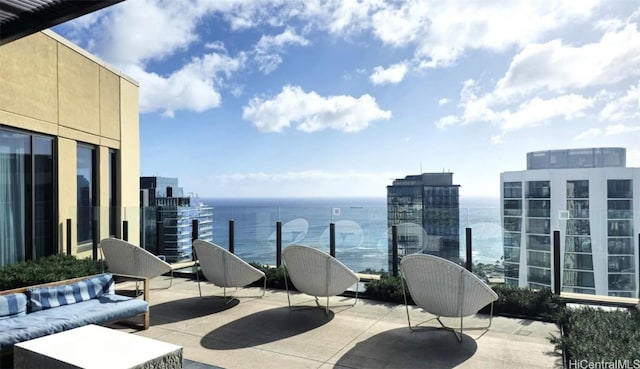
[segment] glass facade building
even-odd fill
[[[553,230],[560,230],[561,281],[562,290],[568,292],[627,297],[638,297],[638,243],[634,235],[640,228],[638,216],[633,217],[640,209],[639,201],[634,202],[634,194],[640,194],[640,168],[625,168],[626,153],[624,148],[593,148],[589,149],[556,150],[527,153],[527,171],[501,173],[501,197],[505,275],[505,282],[512,285],[535,288],[551,287],[553,283]]]
[[[141,244],[148,250],[158,255],[165,255],[167,262],[176,262],[192,260],[193,221],[198,220],[198,238],[206,241],[213,242],[213,208],[199,204],[191,204],[191,197],[184,197],[182,188],[178,186],[178,178],[156,177],[140,177],[142,217],[141,215]]]
[[[387,209],[388,227],[396,226],[398,230],[398,261],[405,255],[420,252],[436,255],[459,263],[459,185],[453,184],[452,173],[424,173],[420,175],[410,175],[402,179],[396,179],[391,186],[387,186]],[[393,269],[392,244],[390,237],[389,242],[389,270]]]

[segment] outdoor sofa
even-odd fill
[[[101,324],[119,321],[142,315],[142,328],[147,329],[149,325],[149,310],[147,300],[115,294],[114,274],[105,273],[96,275],[6,291],[0,291],[0,354],[4,356],[12,352],[14,344],[52,334],[91,324]],[[143,278],[144,288],[148,288],[147,278]],[[130,276],[123,277],[135,278]]]

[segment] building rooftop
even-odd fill
[[[153,280],[150,296],[151,327],[143,332],[117,326],[122,330],[182,346],[185,359],[222,368],[333,368],[337,369],[356,368],[548,368],[561,367],[561,357],[553,353],[554,348],[549,339],[550,335],[560,335],[556,324],[514,318],[494,317],[490,330],[465,330],[462,344],[458,342],[452,333],[444,330],[410,331],[407,325],[405,306],[360,299],[354,307],[349,307],[354,300],[346,297],[331,298],[331,312],[326,316],[324,309],[316,308],[292,311],[288,308],[286,292],[278,290],[268,290],[264,298],[258,298],[261,289],[253,288],[240,289],[234,294],[239,297],[226,305],[222,298],[223,290],[210,284],[202,285],[204,298],[199,297],[196,281],[176,277],[170,289],[160,289],[169,283],[162,276]],[[304,306],[315,306],[313,297],[295,293],[292,297],[292,303]],[[410,307],[411,320],[422,321],[435,318],[415,307]],[[487,325],[488,316],[481,315],[464,319],[465,326]],[[458,319],[442,319],[452,325],[459,324]],[[426,322],[427,326],[436,326],[438,322]]]
[[[453,173],[449,172],[444,172],[440,173],[424,173],[417,175],[408,175],[403,179],[395,179],[393,182],[393,186],[460,186],[453,184]]]
[[[527,170],[545,169],[593,168],[608,167],[626,167],[626,148],[611,148],[598,148],[568,149],[539,151],[527,153]]]

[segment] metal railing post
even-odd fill
[[[66,232],[67,236],[66,243],[66,247],[67,255],[71,255],[72,253],[72,220],[68,218],[67,220],[66,218]]]
[[[471,272],[472,272],[473,267],[472,254],[472,230],[469,226],[465,229],[466,237],[466,269]]]
[[[192,219],[192,260],[194,261],[196,260],[196,256],[194,252],[193,251],[193,241],[197,240],[199,237],[199,223],[198,219]]]
[[[282,263],[282,222],[277,220],[276,225],[276,267],[280,267]]]
[[[335,258],[336,254],[335,233],[335,222],[334,224],[333,222],[329,224],[329,245],[330,255]]]
[[[98,222],[95,218],[92,222],[92,259],[97,262],[98,256]]]
[[[229,220],[229,243],[228,248],[229,252],[233,254],[234,252],[235,247],[234,244],[235,240],[234,233],[234,220]]]
[[[122,238],[124,241],[128,241],[128,222],[129,221],[125,220],[123,221],[122,222]]]
[[[553,271],[554,275],[553,292],[557,295],[559,295],[561,291],[561,276],[560,253],[560,231],[556,230],[553,233]]]
[[[397,226],[393,224],[392,229],[392,275],[394,276],[398,276],[398,233]]]

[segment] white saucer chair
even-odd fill
[[[317,306],[320,307],[318,297],[326,297],[325,314],[329,312],[329,297],[339,295],[355,284],[358,285],[359,277],[345,265],[330,255],[326,253],[308,246],[296,245],[292,245],[285,248],[282,253],[285,266],[285,285],[287,293],[289,307],[291,308],[291,304],[287,279],[287,274],[297,290],[308,295],[314,296]],[[357,286],[356,291],[355,300],[352,306],[357,302],[358,292]]]
[[[170,272],[170,280],[168,288],[171,287],[173,279],[173,270],[170,264],[163,260],[159,257],[142,248],[120,239],[112,238],[105,238],[100,243],[100,248],[109,271],[115,274],[121,274],[147,278],[151,279]]]
[[[266,288],[266,278],[265,273],[252,266],[227,250],[215,244],[202,240],[194,240],[193,246],[197,261],[203,274],[207,281],[219,287],[223,287],[223,296],[227,304],[233,299],[226,300],[226,288],[236,288],[246,286],[262,278],[264,281],[261,297],[264,296]],[[202,297],[200,282],[199,273],[196,273],[200,297]]]
[[[412,327],[410,319],[406,293],[406,288],[416,305],[425,311],[435,315],[442,328],[452,331],[461,343],[463,328],[463,317],[473,315],[490,303],[491,309],[489,321],[489,325],[485,327],[475,327],[466,329],[481,329],[488,330],[491,325],[493,310],[493,302],[498,299],[498,295],[483,281],[463,267],[448,260],[436,256],[425,254],[412,254],[403,257],[401,261],[402,285],[409,327],[412,331],[418,328],[418,325]],[[443,324],[439,317],[460,317],[459,335],[455,328],[448,327]]]

